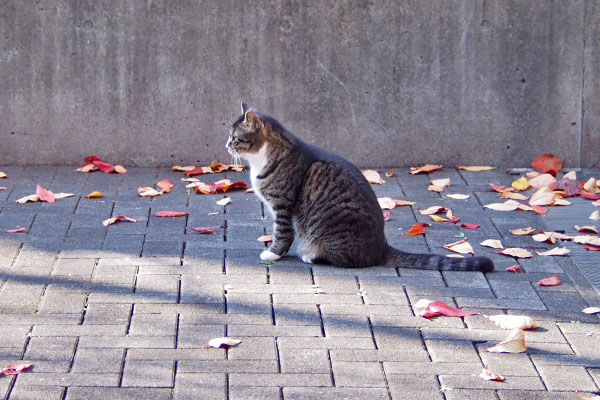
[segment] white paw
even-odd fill
[[[282,257],[274,253],[269,250],[264,250],[260,255],[260,259],[263,261],[276,261],[280,259]]]
[[[306,255],[303,255],[302,257],[302,261],[305,263],[309,264],[313,264],[314,260],[314,258],[310,256]]]

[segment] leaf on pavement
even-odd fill
[[[27,364],[23,363],[25,364],[5,364],[4,369],[0,369],[0,376],[5,375],[17,375],[28,370],[32,367],[32,364],[27,363]]]
[[[444,207],[440,206],[432,206],[422,210],[418,210],[421,215],[430,215],[448,211],[448,209]]]
[[[115,171],[115,165],[110,163],[105,162],[101,159],[94,155],[84,158],[83,162],[82,167],[75,171],[82,172],[89,172],[93,171],[97,169],[101,170],[104,173],[110,173]],[[97,168],[93,168],[92,165],[96,167]]]
[[[5,232],[8,233],[22,233],[27,231],[28,229],[25,227],[20,227],[22,228],[12,229],[6,229]]]
[[[470,195],[468,194],[449,194],[445,196],[454,199],[461,200],[465,200],[470,198]]]
[[[575,230],[576,230],[581,233],[593,233],[598,234],[599,232],[597,227],[591,225],[583,226],[576,225],[574,226]]]
[[[495,167],[489,166],[457,166],[458,169],[463,170],[474,172],[486,171],[495,169]]]
[[[528,181],[529,185],[534,188],[540,188],[546,186],[550,187],[549,186],[557,182],[556,178],[550,174],[545,173],[533,178]]]
[[[506,248],[498,253],[498,254],[519,258],[532,258],[533,254],[527,250],[522,248]]]
[[[393,177],[394,175],[394,171],[395,170],[391,169],[390,170],[385,172],[385,176],[389,178],[389,177]]]
[[[600,188],[599,188],[597,180],[594,178],[590,178],[584,183],[583,188],[586,192],[594,194],[599,193],[600,193]]]
[[[385,211],[384,213],[383,211],[384,222],[388,222],[391,219],[392,213],[391,211]]]
[[[589,218],[589,219],[594,220],[600,220],[600,211],[598,210],[597,210],[593,212],[592,213]]]
[[[120,221],[130,222],[134,223],[138,222],[138,220],[134,218],[127,217],[127,216],[120,215],[104,220],[103,223],[104,226],[108,226]]]
[[[517,190],[521,191],[525,191],[531,187],[526,177],[522,175],[522,177],[512,183],[511,186]]]
[[[185,172],[192,171],[196,169],[196,166],[185,166],[175,165],[172,167],[172,171],[175,172]]]
[[[469,253],[474,254],[474,251],[470,244],[465,240],[461,240],[450,244],[444,245],[443,248],[461,254],[465,254]]]
[[[520,353],[524,352],[528,349],[525,344],[525,339],[523,330],[519,329],[514,329],[516,330],[512,330],[508,338],[494,346],[487,348],[487,352],[506,353]]]
[[[442,315],[452,317],[461,317],[473,315],[476,315],[477,313],[456,308],[452,307],[445,303],[441,301],[433,301],[425,299],[421,299],[414,304],[415,311],[422,317],[427,319],[438,316]]]
[[[152,215],[159,217],[180,217],[189,215],[189,212],[173,211],[168,210],[166,211],[161,211],[153,213]]]
[[[385,209],[389,210],[395,208],[396,206],[396,201],[389,197],[380,197],[382,198],[377,198],[377,200],[379,204],[381,209]]]
[[[583,313],[590,314],[595,314],[600,313],[600,307],[597,307],[593,306],[591,307],[587,307],[582,310]]]
[[[536,231],[536,230],[530,227],[526,227],[528,228],[520,228],[512,230],[509,230],[513,235],[520,236],[528,235]]]
[[[414,175],[414,174],[423,173],[428,173],[438,171],[442,169],[442,165],[439,165],[427,164],[420,167],[410,167],[410,173]]]
[[[191,228],[192,231],[197,232],[201,234],[216,234],[216,229],[220,227],[217,226],[212,226],[214,227],[195,227]]]
[[[272,235],[262,235],[264,236],[260,236],[257,240],[264,243],[268,243],[273,241],[273,239]]]
[[[444,178],[440,179],[435,179],[430,181],[431,184],[428,188],[429,191],[433,191],[439,193],[440,193],[444,192],[445,188],[450,186],[451,183],[450,178]]]
[[[213,348],[228,349],[235,346],[239,345],[242,341],[234,339],[227,337],[223,337],[221,338],[216,338],[209,341],[207,348]]]
[[[386,182],[386,181],[382,179],[378,171],[372,170],[361,170],[362,173],[369,183],[374,184],[382,184]]]
[[[482,370],[482,371],[479,376],[480,377],[485,380],[502,382],[506,380],[503,376],[492,373],[489,369],[487,365],[485,365]]]
[[[38,202],[39,200],[39,199],[38,195],[35,194],[27,196],[17,199],[16,202],[21,204],[29,202]]]
[[[561,284],[562,283],[558,277],[556,273],[553,276],[546,278],[541,279],[537,284],[540,286],[557,286]]]
[[[534,330],[538,328],[537,324],[531,317],[527,316],[514,315],[510,315],[500,314],[502,315],[487,316],[488,320],[489,319],[502,329],[512,330],[516,329],[529,330]]]
[[[510,266],[505,269],[506,271],[511,272],[517,273],[520,269],[520,265],[519,264],[515,264],[515,265]]]
[[[231,198],[227,197],[224,198],[216,202],[216,204],[221,206],[225,206],[231,202]]]
[[[151,187],[138,187],[137,191],[138,191],[139,196],[144,197],[153,197],[158,196],[162,194],[162,192],[155,189]]]
[[[470,223],[462,223],[460,226],[466,229],[476,229],[480,227],[482,225]]]
[[[486,208],[496,211],[513,211],[517,209],[522,205],[518,202],[514,200],[508,200],[503,203],[493,203],[485,205],[483,206]]]
[[[98,198],[102,197],[103,193],[99,191],[94,191],[87,195],[86,198],[90,199],[94,198]]]
[[[498,249],[502,249],[504,248],[500,240],[488,239],[480,243],[480,245],[487,247]]]
[[[162,193],[169,193],[174,186],[174,185],[169,179],[165,179],[160,181],[155,184],[161,189]]]
[[[552,249],[547,251],[535,251],[538,255],[543,256],[564,256],[571,252],[571,250],[563,247],[556,247]]]
[[[414,224],[408,232],[406,232],[406,235],[410,236],[414,236],[422,234],[425,234],[425,229],[423,229],[427,226],[430,226],[430,224]]]
[[[529,202],[530,206],[549,206],[554,205],[558,195],[548,187],[544,186],[536,190],[531,196]]]
[[[563,165],[563,160],[556,156],[548,153],[544,153],[534,159],[531,165],[537,172],[543,173],[549,171],[554,171],[555,173],[561,170]]]
[[[36,189],[36,194],[39,200],[44,202],[53,203],[55,202],[55,198],[54,194],[50,191],[43,188],[41,185],[37,184]]]
[[[7,178],[7,174],[1,171],[0,172],[0,179],[4,179]]]

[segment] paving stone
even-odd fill
[[[79,339],[79,348],[174,348],[175,342],[175,336],[147,336],[111,337],[98,337],[86,336]]]
[[[44,360],[67,361],[72,361],[77,340],[75,337],[32,337],[29,342],[23,359],[34,360]]]
[[[443,395],[439,390],[439,385],[435,375],[412,374],[404,375],[395,374],[388,377],[390,388],[393,398],[438,399],[443,399]]]
[[[32,373],[28,374],[19,375],[19,383],[24,385],[37,386],[61,386],[65,387],[72,386],[118,386],[120,375],[118,374],[110,374],[106,373],[98,374],[74,373]]]
[[[96,349],[87,349],[83,348],[77,350],[73,361],[72,372],[75,373],[94,373],[98,374],[105,373],[111,373],[120,374],[122,370],[125,352],[124,349],[105,349],[100,352]]]
[[[65,388],[57,386],[28,386],[17,384],[12,390],[10,394],[10,399],[25,400],[43,399],[52,400],[59,400],[63,399]]]
[[[228,373],[252,371],[255,373],[278,373],[278,363],[274,360],[182,360],[178,362],[178,373]]]
[[[91,277],[95,266],[96,261],[94,258],[84,259],[61,259],[59,258],[56,263],[53,271],[52,275],[57,276],[78,276]]]
[[[370,324],[366,316],[346,315],[327,315],[322,317],[326,336],[331,337],[372,337]]]
[[[276,304],[273,306],[276,325],[287,326],[291,326],[312,325],[321,326],[321,318],[319,310],[316,304],[310,304],[303,303],[299,304]]]
[[[294,387],[321,387],[332,386],[331,374],[327,373],[309,373],[305,374],[295,373],[269,374],[263,374],[259,375],[252,373],[233,373],[229,375],[229,387],[242,386],[258,387],[262,386],[285,387],[293,386]]]
[[[84,325],[106,325],[111,324],[122,325],[129,324],[132,308],[132,304],[114,304],[92,303],[87,305],[85,313]]]
[[[328,353],[326,349],[279,348],[279,355],[281,367],[281,372],[285,374],[302,374],[306,373],[327,374],[331,374],[331,367]]]
[[[537,367],[541,377],[549,391],[567,390],[572,391],[578,390],[583,391],[596,391],[598,388],[591,377],[586,372],[585,367],[576,366],[538,365]]]
[[[433,362],[459,362],[476,363],[479,361],[479,357],[471,341],[455,340],[425,340],[425,344]]]
[[[304,388],[288,387],[283,389],[284,398],[292,400],[315,400],[327,398],[331,400],[354,399],[370,399],[374,400],[379,399],[389,399],[389,395],[386,388]]]
[[[108,387],[69,387],[65,400],[93,400],[116,399],[139,400],[153,399],[158,400],[167,400],[172,398],[171,389],[157,388],[138,388]]]
[[[579,397],[574,397],[573,391],[563,392],[553,392],[538,390],[539,391],[531,390],[498,390],[498,397],[502,400],[518,400],[522,399],[541,400],[569,400],[576,399]]]
[[[373,340],[369,337],[357,337],[350,339],[343,337],[279,337],[277,341],[279,349],[285,348],[308,349],[322,349],[345,348],[370,349],[374,348]]]
[[[439,380],[442,388],[463,389],[491,389],[493,390],[498,388],[498,382],[485,380],[476,375],[440,375]],[[505,381],[502,382],[502,389],[514,390],[518,389],[533,390],[545,390],[545,387],[539,377],[522,377],[516,376],[506,377]]]
[[[335,382],[337,387],[387,387],[381,364],[376,362],[332,362],[332,370],[333,368]]]
[[[491,390],[476,390],[460,389],[458,390],[453,390],[445,391],[444,394],[446,400],[498,400],[495,391]],[[528,398],[527,396],[522,398]]]
[[[123,377],[121,385],[124,387],[173,387],[174,363],[169,361],[135,360],[126,360],[123,373]]]
[[[466,272],[446,271],[442,273],[446,282],[449,287],[459,287],[476,288],[485,289],[489,288],[489,284],[483,273],[479,272]]]

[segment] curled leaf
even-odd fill
[[[390,219],[392,215],[392,212],[390,211],[385,211],[387,212],[383,212],[384,220],[384,222],[388,222]]]
[[[500,375],[497,375],[489,371],[489,369],[487,365],[483,367],[482,371],[479,376],[480,377],[485,380],[496,381],[502,382],[506,379]]]
[[[461,200],[465,200],[470,198],[470,195],[466,194],[448,194],[447,197],[454,199]]]
[[[553,171],[557,172],[561,170],[563,165],[563,160],[556,156],[548,153],[544,153],[534,159],[532,163],[532,167],[537,171],[543,173],[549,171]]]
[[[94,191],[87,195],[86,198],[90,199],[94,198],[98,198],[102,197],[103,193],[99,191]]]
[[[495,169],[495,167],[489,166],[457,166],[458,169],[467,171],[474,172],[486,171]]]
[[[391,169],[390,170],[385,172],[385,176],[389,178],[389,177],[393,177],[394,175],[394,171],[395,170]]]
[[[7,174],[1,171],[0,172],[0,179],[4,179],[7,178]]]
[[[17,375],[21,373],[22,372],[29,370],[32,366],[32,364],[5,364],[5,368],[0,370],[0,376],[5,375]]]
[[[506,271],[511,272],[517,273],[519,271],[520,267],[519,263],[514,265],[510,266],[505,269]]]
[[[423,229],[427,226],[430,226],[430,224],[414,224],[411,228],[406,234],[406,235],[411,236],[419,235],[421,234],[425,234],[425,229]]]
[[[519,236],[528,235],[535,231],[536,230],[530,227],[526,227],[528,228],[521,228],[508,231],[515,235]]]
[[[224,198],[216,202],[216,204],[221,206],[225,206],[231,202],[231,198],[227,197]]]
[[[430,215],[448,211],[448,209],[444,207],[440,206],[432,206],[423,210],[419,210],[419,213],[422,215]]]
[[[221,338],[217,338],[210,340],[207,347],[226,349],[239,345],[242,341],[234,339],[227,337],[223,337]]]
[[[512,183],[511,186],[517,190],[522,191],[524,191],[530,188],[530,184],[525,176],[522,176],[522,177]]]
[[[520,353],[524,352],[528,349],[525,344],[525,339],[523,330],[519,329],[514,329],[516,330],[512,330],[508,338],[494,346],[487,348],[488,352],[505,353]]]
[[[27,231],[28,229],[25,227],[20,227],[22,228],[12,229],[6,229],[5,232],[8,233],[23,233]]]
[[[55,202],[55,198],[54,194],[50,191],[43,188],[41,185],[37,184],[36,189],[36,194],[38,197],[39,201],[47,202],[49,203],[53,203]]]
[[[571,250],[566,248],[560,247],[556,247],[552,249],[547,251],[543,251],[541,252],[536,250],[536,254],[543,256],[564,256],[571,252]]]
[[[440,301],[433,301],[425,299],[420,299],[414,306],[415,309],[421,317],[429,319],[430,318],[442,315],[452,317],[461,317],[473,315],[476,315],[477,313],[456,308],[452,307],[445,303]]]
[[[497,211],[513,211],[519,208],[521,205],[520,203],[514,200],[508,200],[503,203],[493,203],[485,205],[483,206],[486,208]]]
[[[39,199],[38,195],[35,194],[27,196],[17,199],[16,202],[21,204],[29,202],[38,202],[39,200]]]
[[[597,227],[591,225],[585,226],[583,226],[575,225],[574,227],[578,232],[583,233],[593,233],[598,234],[599,232]]]
[[[480,243],[480,245],[497,249],[502,249],[504,248],[500,240],[488,239]]]
[[[374,184],[382,184],[386,182],[383,180],[378,172],[374,170],[361,170],[362,173],[369,183]]]
[[[414,174],[423,173],[428,173],[438,171],[442,169],[442,165],[439,165],[427,164],[420,167],[410,167],[410,173],[414,175]]]
[[[527,316],[512,315],[508,315],[500,314],[502,315],[486,316],[499,327],[503,329],[512,330],[516,329],[527,330],[533,330],[537,329],[538,325],[531,317]]]
[[[189,215],[189,212],[173,211],[160,211],[152,214],[153,215],[159,217],[180,217]]]
[[[162,193],[169,193],[174,186],[174,185],[169,179],[165,179],[160,181],[156,184],[161,190],[162,188]]]
[[[480,227],[482,225],[470,223],[462,223],[460,226],[466,229],[476,229]]]
[[[153,197],[161,195],[162,193],[151,187],[138,187],[137,191],[138,191],[139,196],[144,197]]]
[[[589,218],[589,219],[594,220],[600,220],[600,211],[598,210],[597,210],[593,212],[592,213]]]
[[[445,188],[450,186],[451,182],[450,183],[450,178],[441,178],[443,179],[438,179],[430,180],[431,184],[428,189],[430,191],[438,192],[439,193],[443,192]]]
[[[220,227],[215,226],[211,227],[195,227],[190,229],[201,234],[216,234],[216,230],[215,229]]]
[[[108,226],[120,221],[123,221],[135,223],[139,221],[138,220],[134,218],[127,217],[127,216],[120,215],[104,220],[103,223],[104,226]]]

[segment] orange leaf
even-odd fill
[[[86,198],[90,199],[93,198],[97,198],[102,197],[103,193],[99,191],[94,191],[87,195]]]
[[[157,184],[158,187],[161,188],[163,193],[169,193],[174,186],[174,185],[169,179],[166,179],[159,181]]]
[[[520,269],[520,265],[518,264],[516,264],[506,268],[506,271],[517,273]]]
[[[40,201],[42,201],[50,203],[54,203],[55,199],[54,195],[51,191],[44,189],[41,185],[37,184],[36,189],[36,194],[38,197]]]
[[[393,177],[394,175],[394,171],[395,170],[391,169],[390,170],[385,172],[385,176],[389,178],[389,177]]]
[[[183,172],[192,171],[196,169],[196,166],[184,166],[176,165],[172,167],[172,171],[175,172]]]
[[[437,165],[427,164],[420,167],[410,167],[410,173],[413,174],[424,173],[428,173],[438,171],[442,169],[442,165]]]
[[[414,224],[411,228],[406,234],[407,235],[412,236],[416,235],[425,234],[425,230],[424,227],[429,226],[431,225],[427,224]]]
[[[189,215],[189,212],[173,211],[161,211],[151,214],[158,217],[178,217],[185,216]]]
[[[274,241],[272,235],[264,235],[262,236],[261,236],[257,239],[258,241],[266,243]]]
[[[544,153],[534,159],[532,163],[532,167],[537,171],[543,173],[549,171],[553,171],[557,172],[561,170],[563,165],[563,160],[556,156],[548,153]]]
[[[482,371],[479,376],[483,379],[493,381],[497,381],[501,382],[505,380],[505,378],[500,375],[497,375],[489,371],[489,370],[487,365],[483,367]]]
[[[541,215],[547,214],[548,210],[538,205],[534,205],[530,207],[538,214]]]
[[[508,188],[506,187],[505,186],[492,184],[490,183],[489,185],[494,191],[502,193],[507,192],[513,192],[515,189],[511,187]]]
[[[557,286],[561,284],[562,283],[558,277],[557,278],[557,274],[554,274],[552,277],[541,279],[538,283],[539,286]]]

